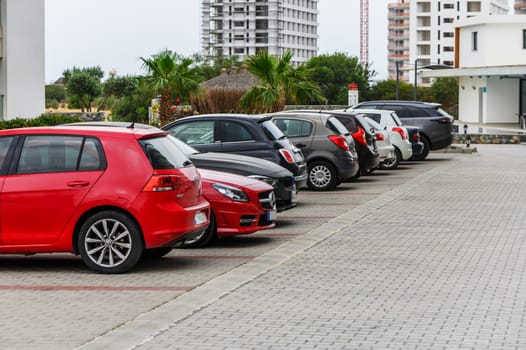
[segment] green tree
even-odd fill
[[[366,94],[369,86],[369,81],[376,73],[361,65],[357,57],[350,57],[343,53],[335,53],[330,55],[321,55],[310,59],[306,65],[314,71],[312,78],[320,87],[327,99],[327,104],[340,105],[346,105],[348,102],[348,85],[351,83],[357,83],[360,91],[360,96]]]
[[[250,89],[247,93],[243,95],[240,101],[240,106],[243,111],[253,113],[258,113],[273,112],[282,110],[287,102],[293,104],[307,104],[324,102],[325,98],[319,87],[312,79],[312,71],[306,67],[294,68],[291,63],[292,56],[292,52],[287,52],[280,58],[270,55],[266,51],[262,51],[257,54],[248,58],[247,62],[249,71],[257,77],[259,81],[258,85]]]
[[[196,93],[199,89],[199,76],[197,70],[192,67],[193,59],[183,57],[174,52],[165,50],[146,59],[141,57],[143,63],[143,67],[147,73],[144,81],[155,95],[160,94],[161,98],[159,112],[160,122],[162,126],[170,121],[171,112],[171,108],[175,98],[188,102],[192,93]]]
[[[378,82],[376,84],[372,85],[368,93],[368,98],[363,100],[396,100],[396,81],[391,79]],[[413,100],[413,85],[401,80],[400,79],[398,88],[399,92],[398,100]]]
[[[101,68],[97,66],[98,67],[78,68],[68,69],[63,72],[64,82],[68,97],[77,102],[82,111],[91,112],[93,102],[101,93],[101,80],[104,74]]]
[[[441,78],[438,78],[434,80],[431,87],[431,91],[433,102],[441,103],[443,108],[451,114],[458,118],[458,101],[459,85],[458,78],[452,77],[445,77]]]
[[[229,56],[219,57],[211,61],[198,54],[195,54],[191,57],[194,63],[201,82],[211,79],[220,75],[223,68],[229,70],[233,67],[240,68],[242,62],[240,62],[237,56]]]
[[[108,101],[111,97],[120,98],[125,96],[129,96],[135,94],[138,88],[138,84],[139,80],[137,77],[127,76],[122,77],[110,77],[103,85],[103,94],[104,98],[102,102],[98,108],[99,111],[105,107]]]

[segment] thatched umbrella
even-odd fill
[[[192,98],[192,109],[201,113],[222,113],[235,112],[238,110],[239,100],[248,90],[257,85],[258,81],[256,77],[248,71],[246,65],[242,65],[239,71],[235,66],[227,74],[227,70],[223,68],[220,75],[204,82],[201,85],[203,92],[200,96],[196,96]]]

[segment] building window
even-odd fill
[[[472,51],[478,51],[478,32],[472,32]]]
[[[444,23],[452,23],[454,22],[454,18],[444,18]]]
[[[523,29],[523,49],[526,49],[526,29]]]
[[[445,3],[444,5],[444,9],[454,9],[455,7],[453,3]]]

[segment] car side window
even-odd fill
[[[190,145],[195,144],[211,144],[215,142],[215,121],[194,121],[180,124],[175,126],[169,130],[172,135],[182,141]]]
[[[395,111],[400,118],[407,118],[411,117],[411,116],[406,108],[402,106],[394,105],[385,105],[382,109]]]
[[[313,129],[312,123],[308,121],[291,119],[277,119],[273,121],[277,127],[288,137],[305,137],[310,136]]]
[[[373,120],[378,123],[382,122],[381,121],[381,116],[380,114],[366,113],[365,116]]]
[[[91,138],[86,138],[79,136],[38,135],[36,136],[27,136],[24,141],[21,152],[16,172],[18,174],[27,174],[51,172],[68,172],[82,170],[97,170],[101,169],[103,162],[101,158],[101,148],[98,140]]]
[[[7,154],[14,138],[12,137],[1,137],[0,140],[0,169],[2,169],[7,156]]]
[[[222,124],[222,133],[221,142],[239,142],[250,141],[254,140],[254,138],[248,129],[243,125],[239,123],[230,121],[227,121]]]
[[[409,117],[424,117],[428,116],[428,113],[423,109],[418,108],[411,106],[406,106],[407,113]]]

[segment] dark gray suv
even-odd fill
[[[404,125],[411,126],[415,126],[420,128],[421,141],[424,145],[424,149],[420,156],[412,158],[416,160],[422,160],[426,158],[430,150],[436,150],[448,147],[453,142],[453,124],[454,118],[440,108],[441,104],[415,101],[366,101],[351,107],[353,110],[363,108],[389,110],[395,111]]]
[[[329,114],[324,114],[308,112],[289,112],[272,113],[272,120],[294,144],[296,147],[300,148],[306,159],[308,170],[307,186],[313,190],[329,190],[337,186],[342,182],[351,178],[358,174],[359,169],[358,156],[352,136],[344,125],[335,117]]]

